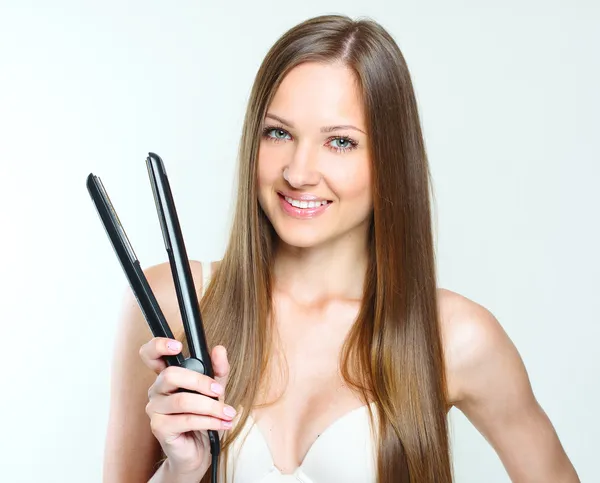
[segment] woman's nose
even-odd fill
[[[315,185],[319,183],[322,176],[318,168],[318,154],[316,150],[306,145],[302,146],[298,145],[289,164],[284,169],[284,178],[293,188],[300,188],[307,185]]]

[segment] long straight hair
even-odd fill
[[[344,63],[354,71],[361,92],[365,110],[371,162],[373,203],[368,246],[370,261],[365,278],[363,298],[357,318],[346,338],[340,356],[341,377],[366,400],[370,397],[374,401],[378,417],[376,449],[377,482],[382,483],[451,483],[452,475],[447,422],[447,391],[438,311],[435,261],[430,204],[430,173],[413,86],[405,60],[395,41],[381,25],[369,19],[354,20],[342,15],[327,15],[309,19],[285,32],[268,52],[257,73],[248,103],[239,150],[238,193],[228,246],[200,304],[209,346],[221,344],[227,348],[231,370],[226,389],[227,403],[241,410],[239,424],[223,436],[221,459],[226,461],[228,448],[238,436],[254,405],[272,353],[272,265],[277,235],[259,204],[257,185],[257,163],[261,126],[268,107],[279,85],[290,70],[304,62]],[[369,406],[369,419],[373,430],[374,418]],[[209,471],[201,483],[210,481]]]

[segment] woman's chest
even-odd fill
[[[340,355],[346,336],[354,321],[350,314],[342,312],[332,312],[316,320],[306,320],[306,314],[289,312],[277,321],[277,341],[258,395],[257,405],[252,412],[252,418],[269,448],[274,465],[284,474],[290,474],[301,466],[310,450],[323,432],[335,426],[349,414],[365,405],[356,392],[347,386],[342,377],[339,363]],[[260,407],[264,403],[273,403],[268,406]]]

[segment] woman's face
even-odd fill
[[[372,204],[370,163],[363,105],[353,72],[344,65],[309,62],[300,65],[291,70],[281,83],[268,109],[263,124],[264,128],[259,147],[258,168],[259,202],[278,235],[285,243],[297,247],[313,247],[344,237],[366,237]]]

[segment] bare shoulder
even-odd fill
[[[516,349],[499,322],[490,310],[478,303],[458,293],[446,289],[438,288],[438,303],[440,318],[442,342],[443,345],[450,404],[455,404],[464,398],[466,389],[469,384],[469,378],[478,374],[474,369],[485,367],[481,365],[495,356],[500,356],[500,359],[510,359],[519,358]]]
[[[178,300],[169,262],[164,262],[144,269],[144,273],[153,292],[176,338],[183,337],[183,323],[180,316]],[[206,264],[196,260],[189,260],[190,268],[195,289],[199,297],[203,290],[203,285],[204,277],[203,268]],[[210,261],[210,270],[212,274],[218,267],[221,261]]]
[[[183,323],[180,314],[176,290],[169,262],[164,262],[144,269],[144,273],[161,309],[162,310],[175,337],[179,339],[183,336]],[[189,260],[190,268],[195,288],[198,294],[202,293],[203,283],[203,266],[202,262],[195,260]],[[210,262],[213,269],[215,262]]]
[[[157,291],[162,295],[168,294],[171,295],[175,295],[175,291],[171,268],[169,262],[164,262],[144,269],[144,273],[153,291],[157,290],[154,294],[158,296]],[[202,262],[194,260],[189,260],[190,267],[195,286],[198,291],[201,287],[202,279]]]
[[[517,349],[496,318],[488,309],[464,296],[441,288],[438,292],[438,301],[450,405],[456,406],[495,449],[512,481],[552,481],[568,483],[579,483],[579,478],[565,451],[551,422],[534,395],[526,368]]]

